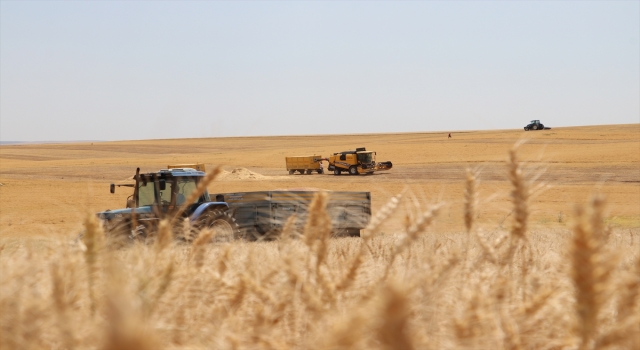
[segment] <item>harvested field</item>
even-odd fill
[[[514,130],[453,133],[453,139],[447,139],[447,133],[427,133],[259,137],[133,141],[75,144],[17,145],[0,147],[0,194],[0,228],[2,237],[59,236],[74,236],[81,230],[80,220],[87,210],[92,212],[123,207],[128,193],[124,190],[112,195],[108,192],[108,183],[125,181],[133,175],[137,166],[143,171],[155,171],[171,164],[201,162],[209,166],[222,165],[226,171],[209,189],[212,193],[290,188],[320,188],[330,190],[371,191],[374,209],[384,204],[391,196],[408,189],[420,203],[439,201],[444,203],[443,213],[433,229],[444,232],[461,231],[462,200],[461,195],[466,168],[479,169],[479,190],[483,205],[477,220],[484,229],[495,229],[509,213],[509,186],[506,173],[507,152],[516,142],[525,141],[519,150],[529,175],[538,177],[538,183],[546,185],[532,201],[531,225],[533,229],[566,229],[575,203],[584,202],[590,193],[597,190],[606,195],[613,225],[623,228],[640,227],[640,124],[562,128],[533,132]],[[391,160],[395,166],[392,170],[368,176],[298,175],[288,176],[284,166],[284,156],[316,153],[324,155],[361,146],[377,151],[378,161]],[[385,225],[384,232],[391,232],[401,227],[399,219]]]
[[[640,349],[640,160],[640,124],[626,125],[563,128],[527,133],[513,130],[453,133],[453,140],[440,133],[162,140],[77,144],[1,146],[0,156],[0,348],[219,349]],[[130,244],[120,248],[106,237],[92,212],[124,206],[127,191],[109,194],[108,183],[127,180],[139,165],[144,172],[163,168],[168,164],[190,162],[224,166],[226,172],[209,186],[210,192],[223,192],[315,187],[330,190],[372,191],[375,217],[363,238],[330,239],[323,195],[318,195],[311,206],[309,224],[299,233],[290,225],[276,242],[207,243],[216,232],[206,231],[192,244],[174,243],[171,230],[162,230],[146,244]],[[318,153],[322,155],[362,146],[378,152],[378,161],[392,160],[394,169],[370,176],[286,175],[284,156]],[[83,229],[86,233],[81,241],[71,242]],[[513,144],[525,141],[512,153]]]

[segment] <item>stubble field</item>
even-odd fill
[[[0,146],[0,305],[2,309],[0,341],[1,348],[77,348],[352,349],[434,349],[453,348],[486,349],[639,348],[640,311],[640,124],[565,128],[533,132],[511,130],[452,133],[426,133],[165,140]],[[167,231],[153,243],[113,249],[89,212],[123,207],[128,193],[123,187],[114,196],[108,192],[108,183],[128,180],[139,166],[142,171],[155,171],[169,164],[195,162],[222,166],[228,171],[243,167],[254,173],[226,174],[209,186],[210,193],[290,188],[371,191],[375,219],[363,238],[329,239],[322,196],[317,198],[305,232],[288,231],[276,242],[207,244],[204,238],[191,245],[173,244]],[[287,175],[283,165],[285,155],[327,154],[362,146],[377,151],[378,161],[392,160],[394,169],[370,176]],[[81,243],[70,243],[83,229],[87,232]],[[517,144],[516,159],[510,159],[510,150]],[[476,177],[471,179],[465,170],[470,168]]]
[[[574,204],[586,201],[590,193],[598,191],[607,196],[611,224],[617,227],[640,227],[640,124],[563,128],[534,132],[509,130],[453,133],[451,140],[446,133],[421,133],[366,135],[301,136],[131,141],[95,143],[0,146],[1,237],[66,236],[77,234],[81,229],[81,220],[86,212],[124,207],[126,197],[130,194],[122,187],[114,196],[107,191],[109,183],[123,181],[133,176],[137,166],[143,171],[156,171],[170,164],[200,162],[208,166],[221,165],[228,171],[238,168],[244,168],[265,176],[255,179],[233,178],[214,182],[209,188],[210,193],[308,187],[332,190],[371,191],[374,209],[386,203],[389,197],[408,189],[421,202],[444,202],[445,208],[434,229],[445,232],[462,231],[462,194],[466,168],[480,171],[478,176],[481,206],[476,220],[488,229],[495,229],[511,211],[506,165],[509,150],[516,142],[525,141],[518,150],[528,176],[537,178],[537,183],[545,186],[532,200],[531,224],[533,229],[565,228],[572,214]],[[289,176],[284,167],[284,157],[288,155],[328,154],[363,146],[377,152],[378,161],[391,160],[395,166],[392,170],[369,176],[297,175]],[[384,230],[390,232],[399,225]]]

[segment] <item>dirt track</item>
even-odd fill
[[[478,220],[492,230],[510,213],[509,192],[505,162],[508,150],[517,142],[524,140],[519,152],[520,158],[527,163],[527,175],[538,177],[537,182],[546,186],[532,201],[531,223],[534,228],[566,228],[574,203],[585,201],[589,193],[597,190],[607,195],[612,224],[621,227],[640,227],[640,124],[593,127],[555,128],[550,130],[525,132],[518,130],[466,132],[453,133],[453,139],[447,139],[447,133],[419,133],[364,135],[334,135],[133,141],[68,144],[14,145],[0,146],[0,235],[6,237],[59,234],[71,235],[79,229],[81,217],[86,210],[95,211],[123,206],[127,194],[124,189],[115,195],[108,194],[108,183],[121,181],[131,177],[138,165],[144,171],[155,171],[171,163],[203,162],[209,167],[220,164],[228,171],[238,168],[246,168],[263,176],[246,180],[241,176],[216,182],[210,186],[210,192],[247,191],[279,188],[308,187],[341,190],[372,191],[375,208],[382,206],[389,196],[407,189],[421,202],[446,201],[446,207],[435,230],[459,230],[462,201],[462,186],[466,168],[480,169],[482,209]],[[284,156],[289,155],[316,154],[325,155],[362,146],[377,151],[378,161],[392,160],[394,167],[391,171],[368,176],[298,175],[288,176],[284,168]],[[388,230],[396,229],[402,220],[398,218],[396,225],[391,224]]]

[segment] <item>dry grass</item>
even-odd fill
[[[428,230],[442,208],[437,202],[426,210],[416,208],[406,221],[405,229],[394,234],[380,234],[377,229],[396,212],[404,196],[392,197],[372,219],[367,237],[330,239],[330,222],[325,211],[326,196],[320,192],[311,205],[309,218],[302,232],[297,232],[292,218],[278,241],[251,243],[240,241],[212,244],[214,231],[203,231],[192,244],[175,244],[167,221],[159,225],[158,238],[153,245],[134,244],[116,249],[110,244],[93,215],[86,216],[84,245],[55,240],[36,248],[29,245],[0,249],[0,347],[4,349],[75,348],[133,349],[619,349],[640,348],[640,255],[638,230],[608,230],[603,221],[606,206],[602,197],[596,196],[576,211],[572,230],[529,231],[526,182],[514,150],[509,165],[513,190],[514,224],[510,232],[474,230],[477,195],[475,175],[467,175],[464,212],[459,219],[467,230],[459,233],[433,233]]]

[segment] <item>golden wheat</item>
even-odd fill
[[[443,205],[439,203],[425,210],[418,207],[407,218],[405,230],[382,235],[378,229],[397,212],[401,196],[393,197],[372,219],[364,238],[331,238],[331,221],[326,209],[327,195],[319,192],[312,202],[302,234],[296,232],[296,218],[289,219],[279,240],[254,242],[241,241],[217,242],[213,230],[203,230],[191,244],[175,242],[170,220],[160,222],[155,244],[133,243],[120,248],[104,241],[102,228],[93,215],[85,217],[85,233],[81,242],[40,242],[36,245],[5,245],[0,252],[0,349],[81,348],[125,349],[491,349],[589,348],[626,349],[639,348],[640,300],[640,230],[621,231],[608,229],[604,223],[605,199],[594,195],[587,205],[576,210],[572,230],[538,231],[528,230],[528,194],[521,164],[512,150],[509,164],[515,222],[510,232],[486,232],[474,226],[477,186],[473,173],[466,177],[463,214],[465,233],[427,232]],[[177,237],[190,235],[191,226],[185,224]],[[503,257],[512,250],[509,260]]]

